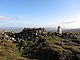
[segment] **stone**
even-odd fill
[[[62,34],[62,31],[61,26],[58,26],[57,31],[58,34]]]

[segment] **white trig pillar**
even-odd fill
[[[62,34],[62,31],[61,26],[58,26],[57,31],[58,34]]]

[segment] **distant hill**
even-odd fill
[[[21,27],[0,27],[0,30],[5,30],[9,32],[9,31],[18,32],[22,31],[23,28]]]
[[[75,28],[77,29],[62,29],[64,33],[65,32],[80,32],[80,28]],[[52,32],[56,32],[57,30],[57,28],[45,28],[46,30]]]
[[[62,31],[66,32],[80,32],[80,28],[76,28],[78,29],[66,29]]]
[[[4,30],[9,31],[19,32],[23,30],[22,29],[25,27],[0,27],[0,30]],[[75,28],[77,29],[62,29],[64,33],[65,32],[80,32],[80,28]],[[57,30],[57,28],[53,27],[45,27],[46,30],[50,32],[56,32]]]
[[[26,28],[24,27],[0,27],[0,30],[4,30],[9,31],[19,32],[22,31],[23,28]],[[50,28],[46,28],[45,26],[45,28],[47,31],[56,32],[56,29],[51,27]]]
[[[46,30],[52,32],[56,32],[57,29],[56,28],[48,27],[50,28],[45,28]]]

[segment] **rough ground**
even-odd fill
[[[33,59],[38,60],[80,60],[80,34],[79,32],[71,33],[70,32],[68,33],[64,32],[63,34],[59,34],[51,32],[44,31],[46,30],[44,29],[38,28],[40,29],[30,29],[26,30],[26,29],[18,33],[6,32],[5,34],[6,38],[4,38],[5,39],[9,39],[7,41],[11,42],[9,43],[15,45],[14,47],[15,47],[12,51],[15,49],[17,49],[18,53],[19,51],[18,56],[21,57],[17,60],[24,59],[24,60],[26,59],[28,60],[28,58],[31,60],[35,60]],[[3,39],[2,35],[0,35],[1,37],[1,41],[6,41]],[[6,43],[7,45],[9,44],[7,43]],[[9,47],[8,47],[8,48],[12,49]],[[10,56],[9,54],[8,56]],[[36,32],[37,31],[39,32]]]

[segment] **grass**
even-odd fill
[[[16,60],[19,56],[20,58],[20,54],[17,48],[16,49],[16,45],[14,44],[9,40],[0,40],[0,60]]]

